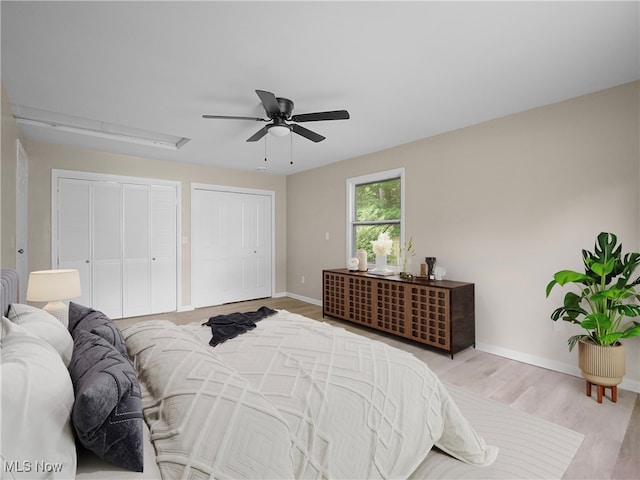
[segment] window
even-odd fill
[[[393,241],[392,251],[387,259],[388,265],[393,266],[399,264],[400,247],[403,241],[403,226],[404,168],[353,178],[347,180],[348,209],[347,216],[348,221],[347,230],[347,258],[356,257],[356,251],[361,249],[367,251],[369,265],[375,263],[375,257],[370,242],[376,239],[380,233],[387,232]]]

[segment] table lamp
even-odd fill
[[[29,275],[26,300],[36,302],[49,302],[43,309],[58,319],[66,327],[68,327],[68,305],[61,301],[81,296],[81,292],[80,279],[78,270],[70,269],[60,269],[58,270],[51,270],[33,271]]]

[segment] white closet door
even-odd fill
[[[150,187],[145,185],[123,184],[123,191],[123,290],[122,294],[123,307],[122,316],[127,317],[151,313],[150,234],[149,236],[150,222],[149,210],[150,206]]]
[[[177,302],[177,208],[176,189],[171,187],[157,186],[151,186],[150,194],[151,202],[150,214],[151,218],[150,227],[151,235],[151,313],[157,313],[177,310]]]
[[[81,305],[92,306],[91,257],[90,243],[91,227],[91,186],[92,182],[84,180],[60,178],[58,182],[58,220],[57,267],[55,262],[53,268],[70,269],[78,269],[81,283],[81,296],[71,300]]]
[[[193,248],[194,256],[192,264],[194,283],[192,287],[194,307],[199,307],[271,296],[271,223],[271,197],[267,195],[196,189],[193,193]]]
[[[126,177],[54,170],[53,175],[52,216],[55,233],[52,237],[52,263],[54,267],[79,269],[83,295],[74,301],[103,312],[112,318],[130,317],[177,310],[179,294],[178,289],[179,254],[178,247],[179,183]]]
[[[204,190],[193,190],[192,195],[192,260],[191,264],[192,272],[192,305],[197,308],[221,303],[219,292],[220,288],[219,276],[220,272],[216,263],[217,259],[215,253],[219,243],[217,232],[219,222],[220,208],[216,198],[216,193]]]
[[[243,300],[271,296],[271,198],[264,195],[243,195],[241,215],[242,222],[241,255],[241,282],[239,286],[243,294]]]
[[[122,229],[121,214],[122,206],[121,199],[122,185],[118,183],[106,182],[94,182],[92,200],[92,245],[93,257],[92,270],[93,308],[102,312],[112,318],[122,318]]]

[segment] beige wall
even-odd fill
[[[286,292],[286,181],[284,177],[214,168],[189,164],[147,159],[28,141],[26,148],[30,163],[29,182],[29,271],[51,268],[51,169],[74,170],[170,180],[181,182],[182,204],[181,214],[182,228],[181,237],[189,237],[189,244],[182,244],[182,306],[189,306],[191,301],[190,279],[191,275],[190,208],[191,182],[198,183],[275,191],[275,294]]]
[[[568,353],[565,340],[576,331],[566,324],[562,332],[554,331],[549,315],[563,296],[559,290],[547,301],[543,292],[553,273],[562,268],[580,268],[580,249],[592,247],[596,234],[603,230],[616,232],[627,250],[640,251],[640,158],[639,133],[640,81],[614,88],[284,178],[272,176],[151,160],[31,142],[25,144],[29,160],[29,271],[50,267],[50,186],[52,168],[178,180],[182,182],[182,235],[190,235],[190,182],[217,184],[276,191],[276,291],[321,301],[321,269],[344,266],[346,258],[346,178],[404,166],[406,173],[406,234],[413,237],[417,253],[414,269],[422,256],[435,256],[448,271],[447,278],[476,283],[476,319],[478,348],[561,371],[576,373],[575,353]],[[15,231],[15,139],[22,137],[9,112],[6,96],[2,91],[2,266],[15,266],[15,254],[10,244]],[[627,375],[622,387],[640,391],[640,337],[627,341]],[[190,244],[182,247],[183,305],[190,305]]]
[[[1,97],[1,122],[0,126],[1,136],[1,163],[0,167],[1,189],[0,207],[1,211],[0,234],[0,265],[5,268],[15,268],[16,264],[15,238],[16,230],[16,181],[17,147],[16,141],[20,140],[24,147],[25,139],[11,113],[9,100],[3,86],[0,85]]]
[[[569,353],[565,342],[575,331],[563,322],[564,332],[554,331],[549,315],[564,295],[559,291],[545,300],[545,287],[557,269],[581,267],[581,248],[591,248],[599,231],[615,231],[627,251],[640,251],[640,214],[639,81],[608,90],[558,103],[287,177],[287,267],[288,291],[301,297],[321,300],[321,269],[345,266],[346,256],[346,178],[404,166],[406,170],[406,236],[412,236],[417,254],[412,264],[417,273],[419,259],[434,255],[447,270],[447,279],[475,282],[477,343],[481,349],[576,374],[576,352]],[[628,339],[628,371],[624,386],[640,392],[640,338]]]

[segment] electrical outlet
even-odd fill
[[[303,274],[301,277],[301,283],[304,284],[305,282],[305,277]]]
[[[326,241],[330,240],[330,234],[329,232],[325,232],[325,240],[328,240]]]

